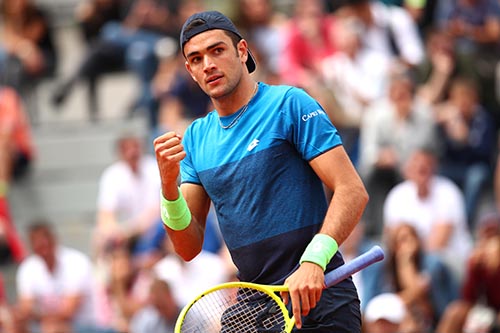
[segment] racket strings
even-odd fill
[[[205,295],[194,303],[187,312],[180,330],[181,333],[249,333],[274,332],[278,333],[285,332],[286,324],[285,316],[276,301],[267,294],[261,291],[250,288],[227,288],[217,290]]]

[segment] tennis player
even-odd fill
[[[154,147],[162,181],[162,217],[177,253],[186,260],[192,260],[202,249],[206,217],[212,201],[216,210],[222,233],[242,281],[266,284],[287,284],[290,292],[282,296],[290,304],[300,332],[360,332],[361,323],[358,296],[352,280],[348,279],[333,287],[323,290],[325,272],[341,265],[344,261],[337,249],[359,221],[368,199],[367,192],[344,149],[338,132],[321,106],[303,90],[288,86],[271,86],[254,80],[250,74],[257,66],[247,44],[231,21],[218,11],[196,13],[186,21],[181,32],[180,41],[187,71],[212,100],[215,109],[206,116],[193,122],[186,131],[183,138],[175,132],[168,132],[155,139]],[[329,203],[326,198],[323,183],[334,193]],[[177,186],[179,172],[181,176],[181,186]]]

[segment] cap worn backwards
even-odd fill
[[[243,38],[231,20],[220,12],[216,11],[204,11],[206,12],[195,13],[187,19],[182,28],[180,36],[180,45],[182,52],[184,49],[184,45],[194,36],[209,30],[219,29],[228,31],[236,34],[239,38]],[[248,57],[246,64],[249,72],[252,73],[256,67],[255,59],[248,48]],[[196,25],[192,23],[196,21]]]

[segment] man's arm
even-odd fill
[[[179,230],[174,230],[166,225],[165,227],[177,253],[186,261],[192,260],[201,250],[203,243],[206,219],[210,206],[210,200],[206,192],[202,186],[194,184],[183,184],[180,193],[177,182],[180,172],[180,161],[185,158],[186,154],[179,135],[174,132],[168,132],[154,140],[154,144],[157,161],[160,173],[162,194],[163,198],[170,202],[176,201],[181,193],[187,204],[191,217],[188,226]]]
[[[360,177],[351,162],[347,154],[342,146],[339,146],[326,153],[319,156],[311,161],[310,164],[326,186],[334,192],[322,227],[320,233],[327,234],[336,240],[339,245],[346,239],[360,220],[368,200],[368,195]]]
[[[320,232],[331,237],[340,245],[349,235],[360,219],[368,200],[368,195],[362,182],[343,147],[339,146],[309,161],[311,166],[324,183],[334,193]],[[301,327],[300,315],[308,315],[310,309],[315,307],[320,298],[324,285],[324,271],[319,265],[305,261],[295,273],[290,276],[286,281],[289,291],[288,295],[282,295],[287,302],[290,297],[293,307],[293,313],[297,321],[297,328]]]
[[[208,214],[210,206],[210,200],[202,186],[194,184],[183,184],[180,188],[183,195],[186,201],[191,214],[191,222],[187,228],[180,231],[176,231],[166,226],[165,227],[172,242],[175,250],[184,260],[188,261],[192,260],[195,256],[201,252],[203,243],[206,223],[206,218]]]

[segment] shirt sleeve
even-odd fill
[[[297,150],[306,161],[309,161],[329,150],[343,143],[337,130],[330,120],[329,116],[324,110],[321,105],[304,91],[298,88],[293,88],[288,91],[288,95],[284,102],[283,112],[287,112],[286,117],[290,123],[291,129],[289,138],[295,146]]]
[[[19,268],[16,278],[17,293],[19,298],[29,298],[34,297],[34,287],[31,281],[30,277],[34,272],[28,268],[33,267],[34,262],[29,259],[27,259]]]
[[[118,203],[118,196],[116,195],[116,191],[117,187],[115,183],[115,177],[113,177],[113,173],[107,168],[102,175],[99,184],[99,189],[97,201],[97,206],[99,210],[105,210],[112,211],[116,210]]]

